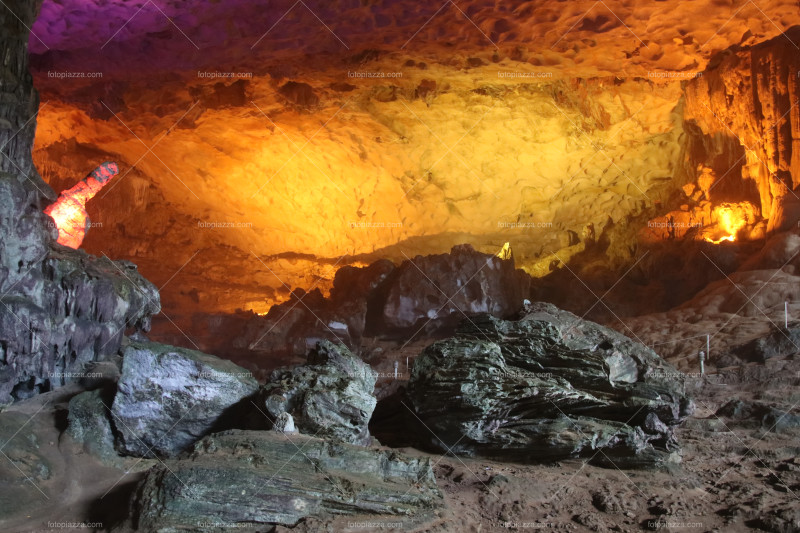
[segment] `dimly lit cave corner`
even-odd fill
[[[800,198],[800,30],[796,2],[735,6],[665,1],[647,7],[575,2],[448,2],[448,15],[408,2],[301,2],[282,6],[252,2],[7,0],[0,7],[0,218],[0,526],[3,530],[204,531],[505,531],[527,527],[601,531],[692,527],[707,530],[800,531],[800,468],[797,461],[800,312]]]

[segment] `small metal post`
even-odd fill
[[[710,357],[710,336],[708,333],[706,336],[706,350],[705,354]]]
[[[788,301],[785,301],[785,329],[789,330],[788,329]]]
[[[394,363],[394,378],[397,379],[398,377],[398,371],[399,363],[400,362],[396,361]]]
[[[704,375],[705,373],[704,365],[705,357],[706,354],[702,351],[700,351],[699,354],[700,365],[701,375]]]

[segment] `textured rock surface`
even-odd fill
[[[773,323],[769,333],[731,349],[732,354],[745,361],[762,363],[773,357],[797,356],[800,351],[800,324],[790,323],[788,329]]]
[[[85,452],[95,455],[105,463],[115,465],[120,464],[120,458],[114,446],[114,435],[111,424],[110,404],[113,399],[113,390],[110,395],[103,390],[99,389],[92,391],[86,391],[75,396],[69,401],[68,424],[68,433],[76,442],[81,443]]]
[[[382,315],[382,327],[390,331],[415,330],[427,324],[438,326],[457,323],[466,316],[485,313],[502,318],[506,318],[521,310],[524,299],[528,297],[530,282],[529,276],[521,270],[516,270],[513,260],[503,260],[493,255],[477,252],[469,244],[454,246],[449,254],[419,256],[403,262],[387,283],[386,294]]]
[[[207,437],[197,444],[190,455],[153,468],[139,486],[132,506],[137,528],[148,531],[217,531],[246,525],[275,523],[293,525],[305,517],[323,517],[334,514],[367,514],[408,515],[431,510],[442,504],[442,497],[436,485],[430,460],[406,456],[390,450],[367,449],[344,444],[336,444],[302,435],[287,436],[274,432],[229,431]]]
[[[33,78],[29,71],[29,61],[28,46],[30,30],[42,4],[42,0],[10,0],[3,5],[4,9],[0,13],[0,53],[3,68],[0,74],[0,101],[4,102],[0,110],[0,146],[4,155],[0,158],[0,171],[15,174],[20,181],[24,181],[27,187],[53,199],[55,198],[51,189],[41,179],[35,169],[31,157],[39,107],[39,96],[33,85]]]
[[[780,409],[773,405],[758,401],[745,401],[737,399],[732,399],[716,411],[716,416],[727,418],[729,424],[742,426],[769,432],[784,432],[800,428],[800,413],[793,412],[792,408],[785,410]]]
[[[57,467],[46,453],[47,441],[43,442],[39,434],[32,431],[24,431],[31,419],[31,414],[16,412],[0,412],[0,448],[4,456],[0,464],[0,517],[13,516],[23,504],[43,504],[46,500],[42,498],[38,488],[42,483],[50,479]]]
[[[0,406],[70,382],[84,363],[101,359],[117,351],[126,327],[147,327],[150,316],[160,311],[159,295],[155,287],[139,275],[132,264],[91,257],[80,251],[70,251],[54,245],[55,233],[52,220],[40,211],[56,196],[35,170],[31,156],[39,102],[28,67],[29,29],[42,2],[14,0],[4,4],[0,13],[0,49],[3,67],[0,71],[0,147],[0,316]]]
[[[769,229],[778,228],[786,229],[800,217],[800,203],[794,190],[800,183],[800,89],[800,55],[797,48],[800,41],[800,27],[794,27],[778,37],[753,46],[731,48],[720,54],[702,75],[687,84],[685,116],[700,131],[690,147],[690,165],[708,165],[719,179],[718,193],[740,195],[754,192],[761,205],[762,215],[769,218]],[[722,177],[733,173],[723,182]]]
[[[257,392],[258,384],[248,371],[230,362],[201,352],[153,343],[132,343],[124,349],[122,373],[111,411],[117,434],[117,448],[123,453],[139,456],[170,456],[181,452],[222,423],[222,416],[231,417],[237,403]]]
[[[598,464],[632,467],[657,465],[677,459],[670,453],[678,450],[672,429],[692,413],[694,404],[682,393],[682,375],[651,350],[607,328],[583,320],[551,305],[536,303],[529,314],[517,323],[486,317],[464,322],[458,336],[428,346],[415,362],[408,393],[420,418],[433,432],[432,443],[442,450],[528,462],[553,461],[570,457],[585,457]]]
[[[34,196],[12,175],[0,174],[0,280],[0,403],[6,403],[62,385],[75,379],[84,363],[101,359],[117,352],[126,328],[148,329],[151,315],[160,312],[160,299],[156,287],[142,277],[132,263],[93,257],[80,250],[71,250],[53,244],[52,221],[37,210]]]
[[[301,433],[354,444],[368,445],[371,441],[368,425],[377,402],[373,392],[378,374],[343,346],[337,346],[327,341],[322,341],[309,354],[307,364],[288,369],[279,369],[274,371],[269,382],[264,387],[266,409],[274,421],[287,412],[293,417],[295,426]]]
[[[336,271],[330,296],[326,299],[318,289],[307,292],[300,290],[294,291],[287,302],[272,307],[266,316],[258,316],[249,321],[243,338],[250,350],[263,351],[271,356],[282,355],[305,355],[322,339],[344,344],[358,354],[368,320],[367,313],[369,304],[375,291],[395,269],[394,264],[387,260],[380,260],[364,268],[345,266]]]

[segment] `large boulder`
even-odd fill
[[[155,532],[191,531],[229,531],[234,528],[266,524],[296,525],[302,518],[349,514],[390,515],[414,515],[435,509],[444,502],[437,487],[429,459],[405,456],[393,450],[364,448],[300,435],[290,435],[267,431],[227,431],[206,437],[196,445],[192,453],[179,459],[169,459],[149,471],[137,489],[132,511],[136,530]]]
[[[124,349],[122,373],[111,410],[117,436],[117,449],[124,454],[146,457],[174,455],[188,448],[203,436],[232,422],[239,413],[239,403],[258,392],[258,384],[250,372],[228,361],[197,351],[149,342],[133,342]]]
[[[302,433],[354,444],[367,445],[371,442],[368,425],[377,402],[374,391],[378,374],[342,345],[338,346],[328,341],[322,341],[309,353],[307,364],[274,371],[269,382],[264,386],[265,404],[268,413],[275,420],[285,413],[291,415],[298,430]]]
[[[115,448],[114,435],[111,423],[110,407],[114,392],[101,389],[91,391],[86,391],[78,394],[70,400],[68,410],[68,426],[67,433],[78,443],[82,445],[83,451],[99,458],[103,463],[114,466],[120,466],[121,459]]]
[[[530,278],[524,271],[515,269],[514,260],[477,252],[469,244],[454,246],[449,254],[419,256],[403,262],[387,282],[382,309],[381,328],[387,332],[400,332],[415,331],[425,325],[435,329],[456,325],[464,316],[485,313],[502,318],[508,318],[519,311],[528,295],[530,287]]]
[[[682,375],[650,349],[614,331],[547,304],[536,303],[521,321],[506,321],[487,316],[465,320],[456,336],[430,345],[415,361],[408,392],[418,416],[431,429],[431,443],[440,450],[520,462],[546,462],[582,456],[597,464],[625,467],[654,466],[678,460],[673,428],[691,414],[694,405],[683,391]]]

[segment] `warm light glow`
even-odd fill
[[[71,248],[76,249],[80,247],[86,234],[88,222],[88,214],[85,208],[86,202],[90,199],[119,172],[116,163],[106,162],[101,165],[70,189],[63,191],[56,202],[45,209],[44,213],[50,216],[54,221],[58,230],[58,243]]]
[[[712,216],[712,220],[716,220],[717,228],[717,234],[722,236],[714,239],[710,234],[704,237],[706,241],[718,244],[724,241],[735,241],[740,230],[748,224],[748,214],[752,205],[748,202],[743,202],[739,204],[725,203],[715,207]]]

